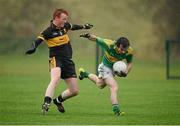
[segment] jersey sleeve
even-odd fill
[[[71,23],[67,22],[66,22],[64,26],[66,29],[67,30],[71,30],[73,25]]]
[[[133,49],[130,47],[129,47],[126,58],[127,63],[131,63],[133,59]]]
[[[78,30],[83,29],[83,25],[72,24],[68,22],[66,22],[65,25],[66,30]]]
[[[102,48],[106,50],[107,50],[111,47],[109,46],[113,44],[113,41],[108,39],[103,39],[99,37],[96,39],[97,44]]]

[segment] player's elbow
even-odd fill
[[[128,63],[127,66],[130,68],[132,68],[133,64],[132,63]]]

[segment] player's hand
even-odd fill
[[[80,36],[80,37],[89,38],[90,37],[90,33],[82,33]]]
[[[35,49],[30,49],[26,51],[25,54],[28,55],[32,54],[37,50]]]
[[[113,73],[119,77],[126,77],[127,75],[127,73],[121,71],[121,72],[114,71],[116,72]]]
[[[127,73],[121,71],[121,73],[120,71],[121,77],[126,77],[127,75]]]
[[[89,23],[85,23],[87,24],[83,25],[83,28],[86,29],[90,29],[94,26],[93,25]]]
[[[27,55],[33,54],[36,50],[35,46],[36,45],[32,44],[30,49],[29,49],[24,53]]]

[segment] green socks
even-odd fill
[[[113,112],[116,114],[116,113],[120,113],[120,109],[118,104],[113,104],[112,107]]]

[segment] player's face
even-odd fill
[[[61,13],[60,17],[57,18],[58,23],[59,27],[63,27],[64,25],[67,21],[68,16],[64,13]]]
[[[115,49],[117,53],[122,54],[126,52],[126,48],[125,50],[121,44],[118,48],[116,45]]]

